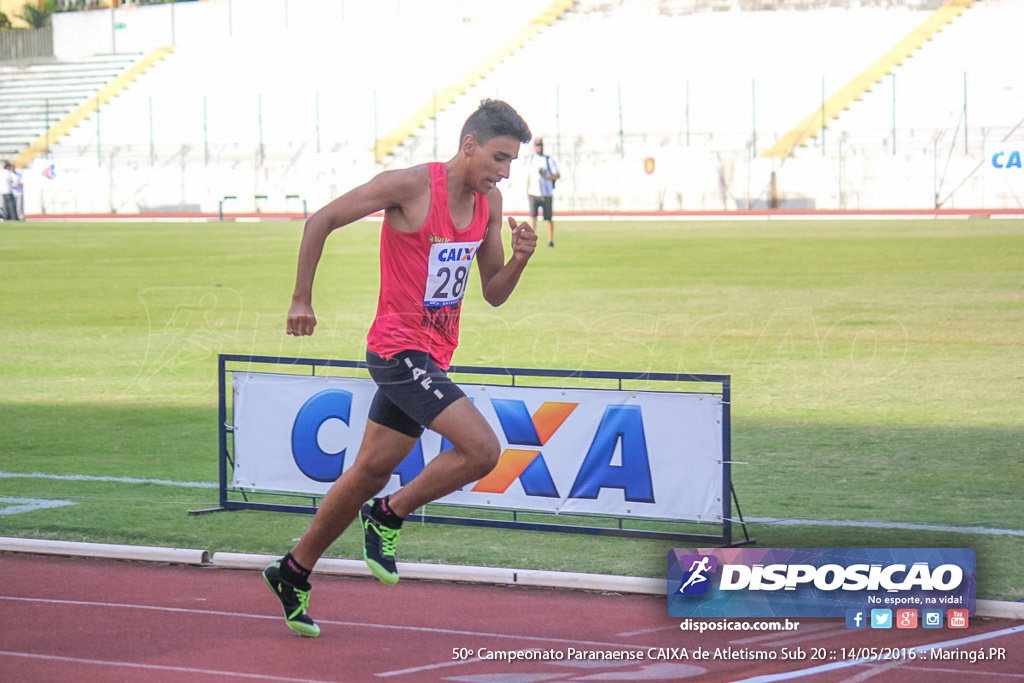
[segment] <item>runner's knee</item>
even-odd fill
[[[386,486],[390,480],[392,471],[371,463],[361,462],[357,459],[346,473],[355,487],[367,498],[374,495]]]
[[[492,471],[497,464],[500,453],[500,444],[493,432],[479,435],[470,442],[463,444],[462,448],[456,448],[467,460],[467,466],[471,469],[476,478],[482,477]]]

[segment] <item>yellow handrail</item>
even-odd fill
[[[158,47],[142,57],[102,88],[95,94],[40,135],[14,158],[13,163],[19,167],[26,167],[37,157],[47,151],[51,145],[67,134],[98,109],[102,104],[106,104],[139,76],[174,50],[173,46]]]
[[[459,96],[464,94],[492,71],[510,55],[527,43],[545,28],[551,25],[575,4],[576,0],[556,0],[552,4],[479,62],[439,92],[429,101],[417,109],[391,131],[377,140],[374,149],[375,161],[379,163],[391,154],[419,129],[423,127],[438,113],[454,103]]]
[[[829,121],[838,118],[842,111],[849,109],[852,102],[862,97],[874,84],[882,81],[883,76],[891,72],[916,50],[959,16],[972,5],[974,0],[948,0],[944,4],[886,53],[825,101],[822,107],[818,108],[803,119],[785,135],[777,140],[762,156],[782,159],[792,155],[795,149],[820,134],[822,127],[827,127]]]

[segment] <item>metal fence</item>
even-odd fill
[[[53,56],[53,31],[51,26],[37,29],[0,31],[0,62],[14,61]]]

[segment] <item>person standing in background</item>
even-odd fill
[[[12,193],[14,197],[15,211],[14,215],[16,220],[25,221],[24,202],[24,194],[23,179],[22,175],[12,163],[10,169],[11,176],[10,183]]]
[[[547,224],[548,242],[549,247],[554,247],[553,194],[556,183],[560,176],[559,166],[553,158],[544,154],[544,144],[542,138],[537,138],[534,142],[534,154],[527,158],[527,190],[530,206],[530,215],[533,220],[536,229],[539,214]]]
[[[3,165],[3,171],[0,175],[0,193],[2,193],[2,216],[3,220],[17,220],[17,208],[12,186],[13,176],[13,165],[6,160]]]

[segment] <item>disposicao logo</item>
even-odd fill
[[[702,595],[706,593],[711,584],[709,575],[716,572],[718,564],[718,559],[711,555],[692,555],[679,558],[680,565],[689,568],[684,574],[682,583],[676,594],[685,595]]]
[[[668,555],[668,608],[670,615],[687,617],[702,616],[771,617],[796,616],[849,617],[853,610],[874,614],[901,608],[915,610],[932,607],[956,607],[972,613],[975,600],[975,555],[972,549],[906,549],[862,548],[790,549],[694,549],[673,549]],[[872,621],[871,627],[882,627]]]

